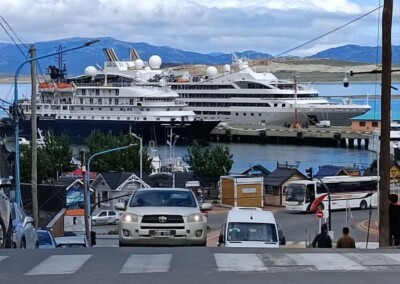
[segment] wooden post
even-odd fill
[[[36,61],[34,60],[30,62],[31,70],[31,184],[32,206],[32,211],[33,217],[35,221],[35,227],[38,228],[39,226],[39,215],[38,200],[37,183],[38,185],[37,176],[37,132],[36,109]],[[36,58],[36,48],[34,44],[31,44],[29,52],[31,58]]]
[[[389,223],[389,203],[390,181],[390,130],[391,96],[391,82],[392,54],[391,35],[393,0],[385,0],[384,4],[382,20],[382,78],[381,101],[381,135],[379,159],[379,174],[380,178],[379,185],[379,247],[390,246]]]

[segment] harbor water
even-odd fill
[[[234,173],[240,173],[252,166],[259,164],[271,171],[276,168],[277,163],[293,165],[298,165],[299,170],[303,172],[306,168],[313,167],[315,173],[319,166],[329,164],[334,165],[367,167],[376,158],[376,154],[370,151],[363,149],[356,149],[325,147],[285,145],[267,144],[223,143],[223,145],[229,148],[233,156],[234,163],[231,172]],[[380,85],[369,83],[350,83],[349,88],[344,88],[341,83],[320,83],[313,86],[319,91],[321,96],[344,98],[356,96],[364,96],[359,99],[353,99],[353,102],[370,104],[372,108],[371,112],[380,112],[380,100],[374,97],[380,95]],[[13,84],[0,84],[0,99],[9,102],[13,102],[14,94]],[[19,98],[30,98],[30,84],[19,84]],[[187,146],[175,146],[174,151],[175,156],[184,157],[187,153]],[[400,109],[400,100],[392,99],[392,110]],[[160,146],[159,150],[162,159],[169,150],[164,146]],[[7,103],[1,102],[0,106],[8,109]],[[400,89],[400,84],[395,83],[393,87]],[[400,94],[400,92],[393,89],[393,95]],[[365,101],[367,95],[375,98]],[[5,111],[0,111],[0,115],[5,115]]]

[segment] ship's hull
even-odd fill
[[[268,125],[284,125],[293,124],[296,120],[295,110],[291,108],[289,109],[266,109],[244,108],[225,109],[225,113],[230,113],[228,114],[217,115],[217,113],[221,113],[222,109],[211,111],[210,107],[207,111],[201,108],[195,108],[193,109],[198,117],[205,119],[219,119],[223,122],[233,125],[247,124]],[[325,120],[329,120],[332,126],[351,126],[351,118],[364,114],[370,109],[369,107],[355,106],[352,108],[342,109],[344,108],[336,108],[332,106],[331,108],[320,108],[314,107],[299,109],[297,111],[297,122],[303,125],[315,125],[318,121]]]
[[[64,119],[58,120],[44,120],[38,119],[37,123],[37,127],[45,133],[49,130],[52,130],[55,136],[59,136],[63,135],[67,136],[72,143],[77,144],[83,143],[93,130],[98,130],[104,133],[111,133],[115,135],[124,134],[131,132],[142,137],[144,142],[153,140],[161,143],[166,141],[172,127],[173,133],[180,136],[179,141],[190,141],[194,139],[205,139],[220,121],[210,121],[196,120],[189,122],[172,124],[163,122],[137,121],[117,121],[73,120]],[[21,127],[21,136],[30,137],[31,131],[31,120],[25,120],[20,123]]]

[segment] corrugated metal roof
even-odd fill
[[[278,168],[272,172],[266,177],[264,179],[264,184],[266,185],[279,186],[281,185],[287,180],[295,174],[297,173],[304,176],[304,178],[306,178],[303,174],[296,169],[286,168]]]

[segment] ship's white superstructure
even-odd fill
[[[178,68],[170,69],[161,69],[161,58],[155,54],[149,60],[148,65],[139,59],[128,61],[116,61],[111,58],[105,64],[105,71],[132,75],[138,84],[147,85],[167,85],[178,93],[181,101],[187,103],[190,109],[194,111],[197,116],[205,120],[213,120],[218,119],[229,124],[289,125],[297,122],[302,125],[312,125],[322,120],[329,120],[332,126],[351,125],[351,118],[363,114],[372,108],[368,105],[354,104],[349,100],[345,100],[340,104],[333,104],[326,98],[319,96],[319,92],[311,86],[297,83],[296,81],[278,79],[275,75],[269,72],[256,73],[246,60],[233,55],[233,64],[224,66],[220,73],[215,66],[209,66],[206,70],[205,74],[193,75],[188,72]]]

